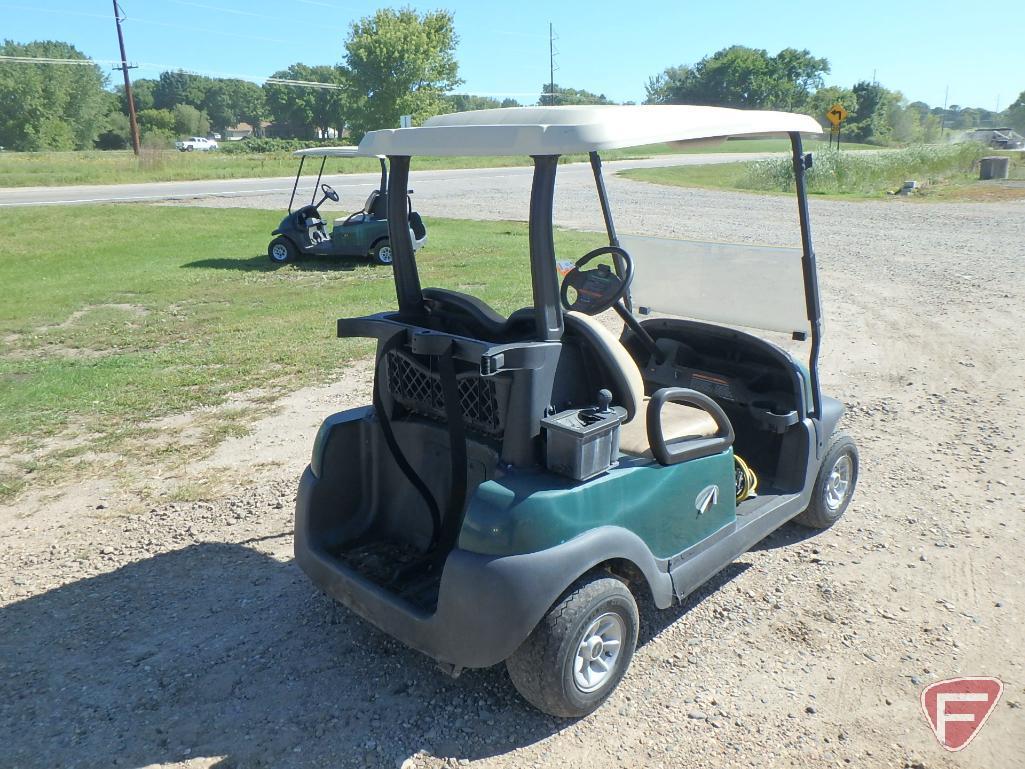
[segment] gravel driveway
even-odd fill
[[[238,491],[205,503],[163,503],[146,497],[126,499],[96,480],[31,496],[0,511],[0,767],[128,766],[315,767],[485,766],[640,767],[724,766],[1025,767],[1025,670],[1023,553],[1025,400],[1022,329],[1025,318],[1025,203],[929,204],[895,200],[876,203],[812,202],[827,324],[822,365],[824,390],[847,403],[846,426],[860,442],[863,466],[858,495],[841,524],[818,535],[789,525],[721,573],[683,606],[662,612],[643,604],[642,642],[626,681],[597,713],[576,723],[542,716],[518,700],[501,667],[446,678],[425,659],[379,633],[315,591],[291,561],[291,509],[295,487],[318,421],[329,412],[369,400],[369,368],[357,364],[337,383],[294,394],[243,438],[230,439],[212,461]],[[658,187],[612,177],[609,185],[621,230],[717,240],[794,244],[797,212],[791,199]],[[928,729],[917,699],[926,682],[958,675],[998,675],[1005,693],[984,730],[963,754],[944,754]],[[523,218],[526,180],[509,176],[448,197],[422,186],[416,200],[425,215]],[[598,228],[601,215],[584,182],[567,178],[558,191],[557,220],[567,226]]]

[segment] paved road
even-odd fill
[[[110,202],[136,202],[217,198],[243,198],[247,207],[276,208],[286,206],[295,177],[250,179],[182,181],[111,185],[0,188],[0,207],[62,205]],[[438,193],[437,187],[459,186],[483,179],[530,178],[530,167],[486,168],[449,170],[416,171],[414,166],[413,181],[419,191]],[[672,155],[633,160],[611,161],[604,164],[609,171],[627,168],[709,164],[765,158],[770,155],[746,153],[711,153],[707,154]],[[375,173],[324,176],[340,193],[346,203],[353,196],[361,200],[356,190],[367,192],[376,186],[380,176]],[[589,177],[591,172],[588,163],[576,163],[560,167],[560,180]]]

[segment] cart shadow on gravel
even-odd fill
[[[270,261],[265,254],[245,258],[234,258],[224,257],[200,259],[182,264],[181,268],[196,269],[212,269],[243,272],[262,272],[269,273],[284,269],[307,272],[351,272],[361,265],[369,265],[369,260],[345,257],[317,257],[303,256],[289,262],[281,264]]]
[[[242,544],[203,543],[148,558],[0,608],[0,737],[6,765],[24,767],[147,765],[214,757],[220,767],[355,766],[394,766],[420,750],[444,757],[483,759],[543,740],[572,724],[531,710],[515,693],[502,667],[467,671],[456,681],[444,675],[425,657],[400,645],[317,592],[291,560],[283,562]],[[721,572],[680,607],[658,612],[647,597],[641,599],[643,645],[747,568],[736,563]]]

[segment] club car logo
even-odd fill
[[[979,732],[994,709],[1001,695],[1003,686],[999,679],[990,677],[960,677],[937,682],[925,688],[921,695],[921,705],[928,721],[942,747],[951,752],[962,751]]]

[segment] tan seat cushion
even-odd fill
[[[687,437],[712,437],[716,435],[718,428],[713,418],[704,410],[685,404],[666,402],[661,413],[664,439],[668,442]],[[623,453],[652,459],[646,428],[646,414],[649,398],[644,398],[642,407],[635,418],[620,428],[620,449]]]

